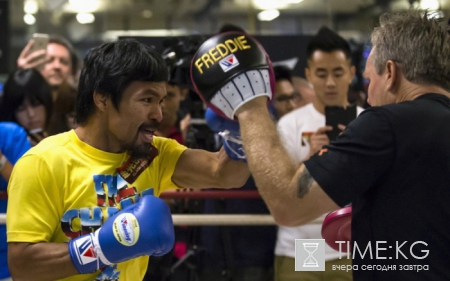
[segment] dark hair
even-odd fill
[[[110,98],[115,108],[118,109],[124,90],[134,81],[163,82],[167,82],[168,78],[168,73],[166,65],[162,57],[153,49],[133,39],[124,39],[110,43],[106,43],[100,46],[91,49],[84,59],[84,66],[81,72],[78,88],[78,94],[76,104],[76,122],[79,124],[85,124],[95,111],[96,108],[93,99],[94,91],[108,98]]]
[[[316,35],[312,38],[307,47],[307,56],[308,60],[312,58],[313,53],[318,50],[329,53],[336,51],[342,51],[346,55],[347,59],[351,59],[351,51],[350,46],[346,40],[333,31],[326,27],[322,27]]]
[[[232,31],[237,31],[245,33],[245,30],[239,26],[227,23],[220,27],[219,33],[227,32]]]
[[[15,116],[15,113],[18,108],[24,101],[27,97],[32,103],[37,103],[41,104],[45,107],[46,117],[46,126],[48,125],[52,112],[53,101],[51,88],[42,75],[36,69],[19,69],[10,74],[4,85],[2,101],[0,108],[0,121],[10,121],[18,123]]]
[[[277,81],[282,80],[288,80],[292,85],[292,75],[291,70],[284,66],[274,66],[273,68],[276,82]]]
[[[49,44],[52,43],[60,45],[64,47],[68,50],[71,62],[71,73],[72,75],[76,75],[79,67],[79,57],[76,51],[70,42],[64,38],[57,35],[51,35],[49,39]]]

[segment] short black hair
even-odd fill
[[[49,44],[52,43],[60,45],[64,47],[68,50],[71,62],[71,72],[72,76],[77,74],[80,62],[80,59],[77,52],[71,43],[66,39],[60,36],[56,35],[50,35],[49,42]]]
[[[45,107],[46,117],[46,125],[47,127],[52,113],[53,105],[52,91],[50,86],[42,75],[36,69],[18,69],[9,75],[4,85],[2,101],[0,108],[0,121],[9,121],[17,123],[22,126],[16,119],[15,114],[17,110],[27,97],[32,104],[41,104]]]
[[[292,85],[292,73],[290,69],[284,66],[274,66],[273,68],[276,82],[277,81],[282,80],[288,80]]]
[[[314,37],[312,38],[307,47],[307,60],[311,59],[314,52],[318,50],[329,53],[336,51],[342,51],[346,55],[347,59],[351,59],[351,49],[349,44],[346,40],[330,29],[326,27],[322,27]]]
[[[124,91],[133,81],[164,82],[168,82],[168,73],[166,64],[160,54],[152,48],[133,39],[125,39],[106,44],[91,49],[84,59],[84,66],[81,72],[78,88],[78,94],[76,104],[76,122],[80,124],[85,124],[95,111],[96,107],[94,103],[93,96],[94,92],[97,92],[108,98],[110,98],[115,108],[118,109]]]
[[[222,25],[220,29],[219,28],[219,33],[229,32],[232,31],[236,31],[246,33],[244,29],[239,26],[232,24],[229,23]]]

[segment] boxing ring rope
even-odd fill
[[[276,225],[274,218],[270,215],[252,214],[173,214],[172,217],[174,225],[179,226],[194,226],[217,225],[236,226]],[[161,193],[159,197],[163,199],[257,199],[262,198],[257,190],[207,190],[205,191],[169,191]],[[318,224],[322,224],[323,222],[324,216],[323,216],[309,223]],[[0,224],[6,224],[6,214],[0,214]],[[6,195],[0,193],[0,199],[7,199]]]
[[[167,191],[160,194],[159,198],[164,199],[261,199],[260,193],[256,190],[206,190],[202,191]]]

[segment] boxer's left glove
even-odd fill
[[[242,105],[251,100],[261,96],[266,96],[268,100],[272,99],[275,82],[272,65],[268,56],[263,48],[256,39],[246,33],[238,32],[226,32],[214,36],[205,41],[200,47],[194,56],[191,63],[191,77],[193,85],[196,91],[209,108],[221,116],[232,120],[235,119],[235,113]]]
[[[136,203],[127,207],[113,216],[106,220],[102,227],[92,233],[83,235],[70,241],[68,245],[71,258],[74,265],[77,269],[79,273],[90,273],[111,264],[118,263],[141,256],[147,255],[160,256],[165,254],[171,250],[174,244],[174,229],[171,215],[169,207],[163,200],[151,195],[145,195]]]
[[[217,114],[208,107],[205,112],[205,119],[207,123],[209,128],[213,131],[218,133],[222,138],[223,146],[227,154],[231,159],[236,160],[241,160],[246,161],[246,159],[241,140],[239,123],[234,121],[229,120],[222,117]]]

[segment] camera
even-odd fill
[[[187,37],[177,38],[171,38],[164,41],[163,44],[164,49],[162,53],[162,56],[167,66],[169,77],[169,83],[180,87],[189,89],[189,93],[186,97],[186,99],[181,102],[179,116],[180,121],[189,113],[191,117],[190,127],[186,137],[185,143],[186,147],[202,149],[210,151],[218,151],[218,147],[215,134],[208,127],[204,119],[204,115],[206,108],[205,104],[195,92],[191,81],[190,72],[190,67],[191,61],[197,50],[206,39],[200,35],[192,35]]]

